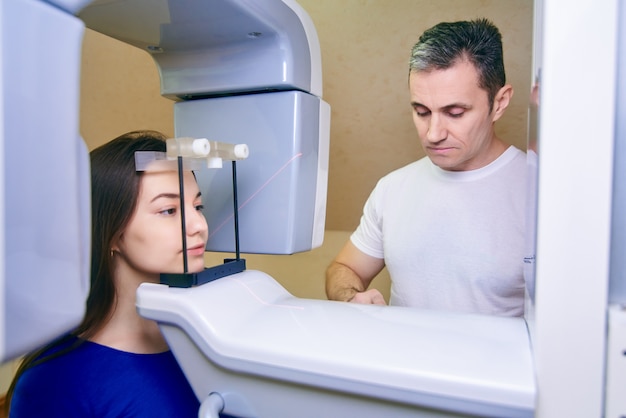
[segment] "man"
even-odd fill
[[[508,316],[523,315],[524,297],[523,274],[526,158],[524,153],[495,136],[494,124],[504,113],[513,94],[513,88],[505,82],[501,35],[496,27],[485,18],[467,22],[441,23],[424,32],[412,50],[409,73],[409,89],[414,122],[426,157],[390,173],[379,181],[366,203],[360,225],[328,268],[326,276],[326,291],[328,299],[373,304],[385,304],[383,296],[375,289],[367,290],[373,278],[386,266],[392,280],[390,304],[394,305]]]

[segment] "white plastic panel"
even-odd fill
[[[461,314],[295,298],[265,273],[250,270],[197,287],[185,289],[145,284],[138,291],[138,308],[141,315],[159,321],[165,330],[168,341],[201,401],[214,391],[233,399],[224,412],[236,415],[245,413],[244,407],[258,416],[406,416],[419,410],[442,411],[452,415],[463,414],[498,417],[529,417],[533,415],[535,391],[533,370],[527,329],[523,319]],[[310,393],[293,401],[282,393],[286,386]],[[335,408],[347,407],[339,398],[347,398],[352,406],[340,413]],[[363,404],[378,404],[369,411],[359,409]],[[276,393],[271,393],[271,385],[275,385]]]
[[[240,248],[245,253],[289,254],[306,251],[321,245],[325,220],[328,161],[330,111],[328,105],[317,97],[297,91],[225,97],[181,102],[175,105],[175,136],[203,138],[236,144],[243,143],[249,146],[249,158],[237,163]],[[230,162],[224,162],[223,168],[201,170],[196,173],[203,197],[204,213],[209,224],[209,238],[207,249],[211,251],[235,252],[232,182],[232,170]]]
[[[4,272],[0,272],[0,364],[7,359],[6,348],[6,342],[7,338],[6,331],[7,312],[5,306],[6,284],[6,276]],[[0,101],[0,161],[4,160],[4,86],[4,42],[5,32],[0,25],[0,97],[3,97]],[[0,219],[5,219],[4,206],[5,194],[4,189],[5,175],[4,170],[0,170]],[[5,232],[4,223],[0,221],[0,266],[5,266]],[[5,7],[4,2],[0,2],[0,23],[4,26],[5,16]]]
[[[605,412],[604,418],[621,418],[626,417],[626,398],[624,395],[624,389],[626,386],[626,311],[623,306],[614,305],[609,308],[608,317],[607,365]]]
[[[611,257],[609,291],[609,302],[619,304],[626,305],[626,246],[626,2],[622,1],[619,5],[619,20],[620,24],[618,30],[619,35],[618,42],[616,97],[614,158],[612,222],[611,229]]]
[[[615,120],[614,105],[616,101],[615,93],[618,8],[618,0],[563,2],[544,0],[541,87],[539,112],[538,195],[536,282],[533,350],[539,394],[536,413],[536,418],[600,418],[604,412],[604,398],[608,281],[609,274],[614,132]],[[580,51],[593,51],[592,65],[580,65]],[[574,115],[584,109],[584,119]]]
[[[76,326],[82,318],[89,280],[90,232],[88,156],[86,148],[78,132],[79,120],[80,57],[84,27],[79,19],[43,2],[20,0],[3,0],[2,29],[3,122],[0,132],[4,153],[1,165],[3,176],[1,202],[4,212],[2,220],[4,247],[0,283],[5,292],[0,308],[4,332],[0,341],[0,362],[15,357]]]
[[[293,89],[306,91],[322,97],[321,56],[316,30],[306,12],[295,1],[267,0],[95,0],[78,14],[90,28],[150,52],[158,65],[161,77],[161,92],[165,97],[185,99],[226,93]]]

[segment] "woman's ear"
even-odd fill
[[[111,243],[110,252],[112,253],[117,252],[115,253],[120,253],[120,243],[122,242],[123,238],[123,233],[121,233],[118,237],[113,239]]]
[[[512,97],[513,97],[514,91],[513,87],[507,84],[502,87],[497,93],[494,99],[493,110],[493,118],[492,122],[497,121],[504,113],[509,104]]]

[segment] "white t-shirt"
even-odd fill
[[[351,237],[353,244],[363,252],[371,256],[384,259],[392,281],[390,304],[394,305],[508,316],[522,316],[524,308],[523,262],[525,243],[526,154],[511,145],[497,160],[480,169],[460,172],[446,171],[434,165],[427,157],[392,172],[381,179],[366,202],[360,224]]]

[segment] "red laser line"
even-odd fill
[[[238,210],[240,210],[244,207],[254,198],[265,188],[283,171],[296,159],[302,156],[302,151],[291,158],[279,169],[258,189],[245,201],[238,206]],[[228,223],[228,221],[234,217],[234,214],[231,214],[222,221],[214,230],[209,233],[209,239],[223,227]]]

